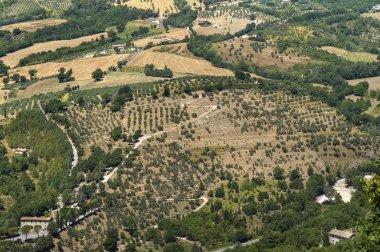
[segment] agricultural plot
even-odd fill
[[[309,97],[295,95],[279,91],[268,92],[255,88],[243,90],[228,90],[211,93],[195,92],[191,95],[175,95],[175,91],[187,85],[199,85],[217,83],[216,79],[199,78],[171,80],[170,87],[171,97],[160,97],[156,100],[142,92],[135,94],[135,99],[125,105],[124,109],[113,114],[107,106],[92,104],[84,106],[70,105],[68,111],[63,115],[73,122],[69,131],[77,136],[87,149],[94,144],[107,148],[128,147],[127,143],[120,140],[116,141],[111,138],[110,131],[121,125],[123,134],[130,135],[139,129],[147,138],[140,147],[131,167],[120,169],[110,183],[121,185],[109,191],[116,190],[125,196],[122,201],[127,207],[128,215],[133,217],[144,227],[152,227],[157,224],[157,220],[170,215],[168,206],[161,208],[166,203],[181,199],[197,198],[198,185],[202,182],[203,188],[213,188],[221,183],[223,174],[230,174],[236,180],[255,177],[271,178],[275,167],[279,166],[287,171],[298,168],[305,180],[309,166],[319,172],[325,170],[328,165],[344,169],[377,154],[378,142],[367,135],[351,128],[334,109],[320,102],[312,101]],[[94,245],[99,237],[97,233],[86,239],[88,246]],[[151,90],[158,90],[160,94],[166,82],[151,86]],[[117,219],[119,211],[114,209],[108,218]],[[74,247],[79,246],[79,242],[75,241]]]
[[[58,13],[61,13],[69,8],[72,2],[72,0],[37,0],[41,6],[42,6],[50,10],[52,10]]]
[[[143,67],[147,64],[152,64],[159,68],[163,68],[166,66],[176,73],[189,74],[205,75],[226,76],[231,76],[234,74],[229,70],[212,66],[210,62],[198,58],[179,55],[173,53],[167,52],[158,52],[156,47],[142,52],[132,59],[128,64],[128,66],[136,66]]]
[[[187,29],[171,29],[168,33],[164,33],[157,35],[152,36],[137,40],[133,42],[136,47],[144,47],[148,45],[149,43],[153,43],[153,45],[157,45],[162,43],[165,42],[171,42],[175,41],[182,40],[187,36],[189,37],[190,35]]]
[[[30,14],[35,12],[41,9],[42,8],[38,3],[36,0],[17,0],[17,1],[6,9],[1,13],[1,16],[20,16]]]
[[[347,60],[354,62],[373,62],[377,61],[377,55],[365,52],[351,52],[344,49],[334,47],[330,46],[325,46],[321,48],[321,49],[334,54]]]
[[[372,18],[376,20],[380,20],[380,12],[366,12],[368,13],[363,13],[362,15],[363,17],[367,17]]]
[[[176,13],[178,10],[174,3],[174,0],[130,0],[125,2],[121,2],[120,4],[138,8],[141,9],[150,9],[154,11],[159,13],[160,16],[166,16],[171,13]]]
[[[257,25],[265,22],[274,18],[263,14],[244,9],[234,5],[223,5],[213,10],[208,10],[200,12],[198,18],[194,22],[194,29],[198,35],[202,35],[225,34],[229,33],[233,34],[245,28],[247,24],[254,23]],[[252,19],[253,15],[256,18]]]
[[[82,37],[76,39],[68,40],[61,40],[38,43],[30,47],[23,49],[10,53],[5,56],[0,58],[5,64],[11,67],[14,67],[18,65],[21,59],[31,54],[46,51],[50,51],[48,50],[54,51],[59,48],[66,47],[75,47],[79,45],[83,42],[88,42],[96,39],[102,36],[106,36],[106,32],[101,34],[98,34]]]
[[[35,65],[16,68],[11,71],[11,74],[15,73],[19,73],[21,75],[28,76],[29,70],[34,69],[38,71],[37,76],[40,78],[44,78],[51,77],[57,75],[60,68],[65,68],[66,70],[73,69],[73,77],[75,77],[75,80],[90,80],[93,78],[91,76],[92,72],[99,68],[105,71],[110,67],[116,65],[118,61],[124,60],[129,55],[123,54],[119,55],[114,55],[84,59],[79,59],[66,62],[48,62],[40,64]]]
[[[361,82],[367,81],[369,84],[369,89],[372,90],[380,90],[380,77],[372,77],[370,78],[365,78],[361,79],[349,80],[347,81],[349,85],[353,85],[353,86]]]
[[[33,32],[39,29],[50,26],[54,26],[67,22],[67,20],[63,19],[44,19],[42,20],[38,20],[22,22],[3,26],[0,26],[0,30],[3,30],[12,31],[16,28],[18,28],[23,31],[29,32]]]
[[[296,64],[304,64],[308,62],[308,58],[295,53],[291,51],[283,53],[279,53],[273,44],[260,42],[252,41],[247,38],[235,38],[230,40],[217,43],[213,46],[225,60],[229,62],[237,63],[241,61],[244,61],[249,64],[254,64],[261,67],[278,67],[284,69],[286,69]]]

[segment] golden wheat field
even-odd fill
[[[134,7],[142,9],[151,9],[159,13],[160,16],[164,16],[170,13],[175,13],[178,11],[174,3],[174,0],[130,0],[128,1],[120,4],[131,6],[129,7]]]
[[[154,51],[158,48],[154,48],[144,51],[131,60],[128,64],[128,66],[138,66],[143,67],[147,64],[152,64],[156,67],[160,68],[164,68],[166,66],[176,73],[192,74],[203,75],[226,76],[232,76],[233,74],[231,70],[220,68],[214,67],[211,63],[205,60],[193,57],[188,57],[168,52],[162,52]]]
[[[63,67],[67,70],[72,68],[73,72],[73,76],[77,80],[87,80],[92,78],[91,76],[92,72],[99,68],[105,71],[111,66],[116,65],[118,61],[125,59],[129,55],[125,54],[118,55],[114,55],[84,59],[78,59],[66,62],[48,62],[40,64],[16,68],[11,71],[11,74],[15,73],[19,73],[21,75],[28,76],[28,71],[32,69],[36,69],[38,71],[37,76],[40,78],[44,78],[53,76],[57,74],[59,69]]]
[[[87,36],[81,37],[76,39],[68,40],[61,40],[38,43],[30,47],[23,49],[10,53],[5,56],[0,58],[5,64],[11,67],[17,66],[20,60],[27,56],[31,54],[50,50],[53,51],[57,50],[58,48],[67,47],[75,47],[79,45],[83,42],[86,42],[100,38],[101,35],[107,36],[106,32],[105,33],[98,34]]]

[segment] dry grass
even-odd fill
[[[106,87],[117,86],[128,84],[143,83],[155,81],[162,78],[150,77],[146,76],[142,73],[138,73],[130,72],[126,73],[122,72],[112,72],[107,74],[103,80],[98,82],[94,82],[93,80],[82,80],[63,83],[59,83],[57,78],[53,78],[42,80],[30,86],[25,90],[19,92],[18,97],[19,99],[31,97],[35,95],[61,91],[68,85],[73,86],[78,86],[82,89],[90,89]]]
[[[308,58],[297,55],[289,52],[288,55],[284,54],[276,53],[276,48],[269,46],[264,43],[254,42],[246,38],[236,38],[231,40],[220,42],[215,45],[216,50],[218,50],[221,56],[228,62],[237,63],[243,60],[248,63],[252,63],[258,66],[263,67],[278,67],[284,69],[291,67],[296,64],[303,64],[308,62]],[[259,51],[255,51],[255,48],[259,48],[260,46],[262,49],[261,54]]]
[[[178,11],[174,3],[174,0],[151,0],[147,1],[139,0],[130,0],[128,1],[120,4],[131,6],[129,7],[135,7],[141,9],[151,9],[159,13],[160,16],[165,16],[171,13],[175,13]]]
[[[371,12],[367,13],[363,13],[362,16],[366,17],[370,17],[376,20],[380,20],[380,12]]]
[[[87,42],[98,38],[102,35],[107,36],[106,32],[101,34],[98,34],[82,37],[75,39],[69,40],[65,40],[51,41],[42,43],[38,43],[30,47],[16,51],[17,52],[10,53],[5,56],[0,58],[5,64],[11,67],[17,66],[20,60],[25,57],[31,54],[46,51],[50,51],[48,50],[54,51],[59,48],[66,47],[75,47],[79,45],[83,42]]]
[[[205,60],[193,57],[185,56],[180,55],[168,52],[157,52],[157,48],[154,48],[144,51],[134,58],[127,64],[130,66],[138,66],[143,67],[147,64],[152,64],[159,68],[163,68],[166,66],[176,73],[203,75],[226,76],[231,76],[234,74],[229,70],[215,67],[211,65],[211,63]]]
[[[28,66],[16,68],[11,71],[11,74],[18,72],[21,75],[28,76],[28,71],[32,69],[36,69],[38,71],[37,76],[40,78],[45,78],[53,76],[57,74],[59,69],[63,67],[67,70],[72,68],[73,72],[73,76],[77,80],[88,80],[92,78],[91,75],[94,70],[98,68],[102,69],[104,71],[108,70],[109,67],[116,65],[117,62],[124,59],[129,55],[123,54],[118,55],[114,55],[84,59],[79,59],[66,62],[49,62]]]
[[[347,81],[349,85],[355,85],[359,83],[360,82],[367,81],[369,84],[369,89],[372,90],[380,90],[380,77],[372,77],[370,78],[365,78],[361,79],[349,80]]]
[[[41,20],[38,20],[22,22],[8,25],[0,26],[0,30],[4,30],[11,31],[15,29],[15,28],[19,28],[21,30],[28,32],[33,32],[37,30],[37,29],[41,29],[50,26],[54,26],[67,22],[67,20],[63,19],[45,19]]]
[[[374,54],[369,53],[365,52],[351,52],[344,49],[329,46],[325,46],[320,49],[322,49],[330,53],[336,54],[338,56],[350,61],[357,62],[373,62],[377,61],[377,56]]]
[[[137,47],[144,47],[148,45],[148,43],[152,42],[154,44],[152,45],[157,45],[161,43],[161,42],[170,41],[183,40],[186,36],[190,36],[189,32],[185,29],[174,29],[172,30],[171,30],[167,33],[152,36],[138,40],[134,41],[134,45]]]

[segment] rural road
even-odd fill
[[[248,246],[257,242],[262,238],[260,237],[258,237],[258,238],[250,240],[244,243],[239,244],[244,247],[244,246]],[[212,251],[213,252],[223,252],[227,250],[228,249],[232,249],[237,245],[235,244],[233,245],[217,249]]]
[[[207,197],[203,196],[199,198],[204,201],[203,202],[199,207],[198,207],[193,211],[196,212],[202,209],[209,201],[209,199]]]

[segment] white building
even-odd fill
[[[373,6],[372,10],[376,11],[380,11],[380,4],[376,4],[378,5]]]
[[[51,221],[51,218],[49,217],[23,217],[21,218],[20,229],[24,226],[30,226],[33,228],[38,225],[41,227],[40,231],[47,231],[48,226]]]

